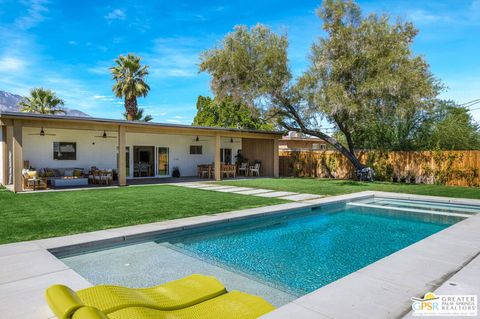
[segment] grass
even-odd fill
[[[288,178],[270,179],[266,178],[264,179],[252,179],[229,181],[222,181],[221,184],[245,187],[263,188],[275,190],[288,191],[303,193],[309,193],[325,195],[338,195],[369,190],[426,195],[451,197],[480,199],[480,189],[473,187],[464,187],[418,184],[408,184],[381,182],[376,182],[370,183],[345,180],[304,178]]]
[[[0,244],[72,234],[138,224],[148,223],[185,217],[223,212],[282,203],[282,200],[208,191],[166,185],[154,186],[131,187],[111,189],[82,190],[76,191],[43,193],[15,194],[4,189],[0,189]]]

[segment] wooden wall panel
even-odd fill
[[[274,177],[274,139],[260,139],[242,138],[242,153],[245,158],[247,158],[250,164],[256,160],[261,161],[261,175],[263,176]]]
[[[362,163],[367,163],[368,158],[376,159],[373,166],[377,166],[377,173],[390,171],[389,176],[377,176],[381,180],[406,180],[410,182],[431,184],[436,183],[458,186],[480,186],[480,151],[434,151],[412,152],[402,151],[385,153],[364,151],[357,154]],[[317,177],[330,177],[342,179],[352,178],[354,174],[354,168],[346,158],[337,151],[285,151],[281,150],[279,160],[280,176]]]

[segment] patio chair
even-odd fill
[[[255,174],[258,176],[260,176],[260,170],[261,164],[259,163],[255,163],[253,167],[252,165],[249,169],[249,173],[250,171],[251,176],[255,176]]]
[[[146,177],[150,176],[150,164],[142,162],[138,164],[138,172],[140,177],[144,176]]]
[[[198,177],[203,178],[210,178],[210,170],[208,165],[198,165],[197,167],[197,171]]]
[[[221,166],[221,172],[222,176],[230,177],[234,177],[235,179],[236,173],[236,169],[235,165],[233,165],[225,164]]]
[[[108,169],[100,172],[100,183],[108,185],[112,183],[113,181],[113,173],[112,169]]]
[[[244,176],[248,176],[248,163],[246,162],[243,163],[242,162],[238,168],[238,176],[239,174],[240,176],[242,171]]]
[[[47,178],[39,176],[37,171],[25,170],[24,169],[23,176],[23,186],[25,190],[29,189],[34,190],[41,189],[39,188],[46,189],[47,187]]]
[[[93,176],[94,184],[101,184],[102,182],[102,170],[98,169],[93,172]]]

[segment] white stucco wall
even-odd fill
[[[29,161],[31,166],[37,169],[46,168],[81,168],[88,169],[92,166],[96,166],[99,168],[116,168],[116,152],[118,141],[116,138],[112,138],[104,139],[95,137],[103,134],[103,132],[94,131],[53,129],[45,128],[45,133],[50,134],[56,134],[55,136],[45,135],[47,136],[31,135],[29,134],[38,134],[40,130],[37,128],[31,128],[25,127],[23,130],[23,159]],[[77,145],[76,160],[53,160],[53,142],[76,142]]]
[[[46,134],[57,134],[53,136],[29,135],[39,133],[40,129],[25,127],[23,131],[23,154],[24,160],[28,160],[31,166],[37,169],[46,168],[80,168],[89,169],[92,165],[101,168],[117,168],[117,149],[118,141],[115,137],[106,139],[95,137],[103,134],[103,132],[94,131],[54,129],[44,128]],[[201,141],[195,142],[195,136],[156,134],[126,133],[126,146],[130,146],[130,167],[133,168],[133,146],[169,147],[169,174],[174,166],[178,166],[182,176],[195,176],[197,165],[213,163],[215,141],[213,137],[199,137]],[[77,160],[53,160],[53,142],[77,142]],[[241,138],[235,138],[232,144],[229,138],[221,138],[221,148],[232,148],[232,162],[236,161],[234,157],[241,148]],[[202,155],[190,155],[190,145],[202,145]],[[113,132],[106,132],[110,136],[118,136]]]
[[[133,152],[133,146],[145,146],[168,147],[170,156],[170,175],[174,165],[179,167],[181,176],[196,176],[197,165],[202,164],[211,164],[214,160],[214,155],[215,139],[212,137],[205,137],[199,136],[200,142],[195,141],[196,136],[180,135],[151,134],[131,133],[127,133],[126,140],[126,145],[130,147],[131,155]],[[222,148],[232,148],[232,162],[236,161],[234,157],[237,153],[237,149],[241,149],[241,138],[235,138],[233,143],[230,142],[230,138],[222,138],[221,143]],[[190,155],[190,145],[202,145],[202,155]],[[133,167],[133,154],[130,158],[131,162],[131,167]]]

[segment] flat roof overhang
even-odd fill
[[[62,129],[97,130],[117,131],[120,126],[125,127],[126,132],[135,133],[180,134],[210,136],[221,135],[227,137],[264,138],[262,139],[280,139],[285,132],[273,131],[263,131],[216,127],[205,127],[177,124],[131,121],[89,117],[78,117],[27,113],[13,112],[0,112],[0,125],[13,125],[13,121],[20,121],[22,126],[35,127],[45,127]]]

